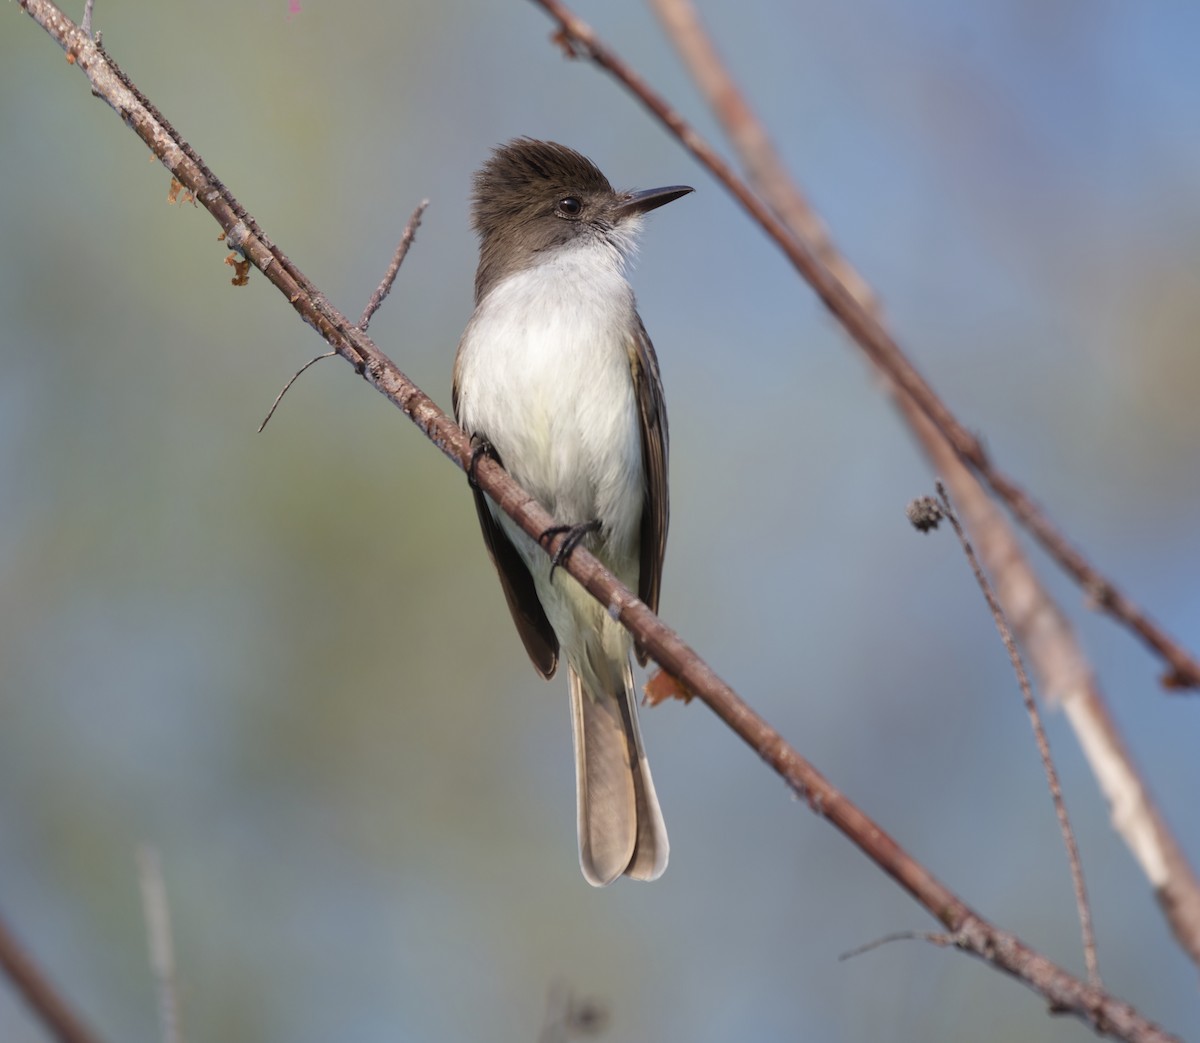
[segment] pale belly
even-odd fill
[[[474,316],[461,344],[458,362],[459,419],[465,429],[490,441],[508,470],[562,525],[599,520],[602,534],[592,545],[620,574],[635,566],[644,490],[640,421],[632,382],[628,351],[621,333],[633,316],[632,295],[623,279],[592,287],[592,293],[548,293],[545,277],[516,275],[492,292]]]

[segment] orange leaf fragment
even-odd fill
[[[231,281],[233,286],[244,286],[248,284],[248,275],[250,267],[250,261],[236,253],[231,253],[225,259],[224,263],[235,269],[235,276]]]
[[[648,706],[654,707],[670,699],[677,699],[687,704],[694,698],[694,693],[679,679],[665,671],[660,669],[653,674],[644,686],[645,702]]]

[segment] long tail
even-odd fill
[[[574,669],[569,672],[576,768],[579,848],[582,873],[593,886],[605,886],[622,874],[644,881],[658,878],[668,865],[669,843],[641,738],[631,669],[627,660],[608,686],[597,684],[602,690],[590,692]]]

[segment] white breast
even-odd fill
[[[558,251],[546,264],[512,275],[491,289],[477,308],[461,341],[457,363],[458,411],[462,427],[489,440],[512,475],[562,524],[601,520],[609,549],[620,558],[635,554],[643,497],[643,468],[638,411],[631,377],[628,330],[637,322],[631,288],[615,266],[597,265],[593,250]]]

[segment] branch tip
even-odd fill
[[[916,940],[925,941],[940,947],[947,947],[957,944],[950,934],[938,932],[905,931],[889,934],[848,951],[841,954],[837,958],[839,962],[847,961],[875,950],[889,944],[900,941],[909,941]]]
[[[337,350],[331,350],[310,359],[292,376],[277,395],[263,421],[258,429],[258,433],[262,433],[284,396],[303,373],[318,361],[338,354]]]
[[[391,291],[392,287],[415,236],[416,230],[420,225],[422,217],[429,204],[429,199],[423,199],[412,212],[403,232],[397,248],[381,282],[370,298],[358,323],[358,329],[363,332],[367,330],[371,319]]]

